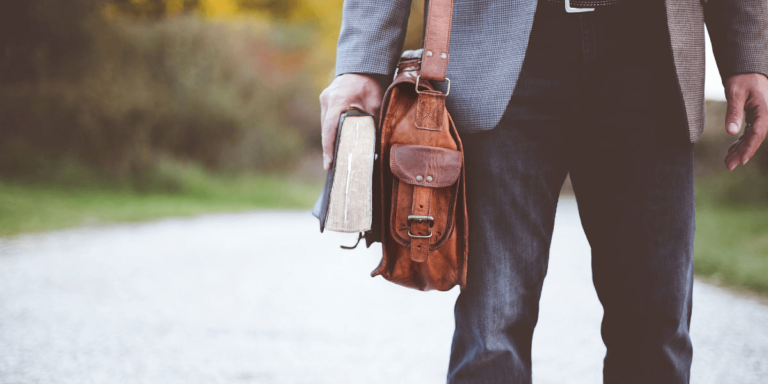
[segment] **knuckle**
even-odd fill
[[[744,105],[743,103],[742,103],[738,100],[733,99],[729,99],[727,103],[727,112],[730,113],[740,113]]]
[[[727,92],[726,93],[726,97],[728,101],[737,101],[743,98],[742,96],[744,92],[742,87],[741,87],[737,85],[732,85],[734,86],[729,87]]]
[[[343,98],[338,92],[332,92],[328,97],[328,101],[329,105],[335,106],[341,102]]]

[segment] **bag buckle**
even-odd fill
[[[432,216],[424,215],[409,215],[407,218],[407,224],[410,225],[412,220],[416,220],[420,223],[426,220],[430,222],[430,226],[431,228],[434,224],[434,219]]]
[[[407,218],[407,224],[410,225],[412,220],[416,220],[420,223],[426,220],[430,222],[430,229],[434,224],[434,219],[432,216],[424,215],[409,215]],[[428,235],[413,235],[409,229],[408,234],[411,238],[427,239],[432,237],[433,234],[430,230]]]
[[[417,235],[413,235],[409,229],[408,234],[411,238],[418,238],[427,239],[432,237],[433,235],[433,234],[430,230],[429,235],[423,236]]]
[[[419,83],[421,74],[420,76],[420,73],[417,77],[415,86],[416,92],[417,94],[421,93],[419,91]],[[447,97],[449,95],[450,91],[451,82],[449,78],[445,77],[447,78],[445,78],[448,83],[447,85],[447,89],[445,95]]]
[[[570,2],[570,0],[564,0],[565,6],[565,11],[568,13],[580,13],[591,12],[595,10],[595,8],[581,8],[571,7]]]

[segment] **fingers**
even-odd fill
[[[373,88],[370,92],[366,93],[366,96],[364,100],[364,111],[373,114],[377,121],[380,116],[380,110],[383,100],[383,89],[379,87],[371,87]]]
[[[351,109],[357,109],[363,112],[367,110],[362,104],[357,102],[347,103],[336,101],[328,104],[322,122],[321,135],[322,139],[323,157],[323,169],[330,170],[333,158],[335,147],[335,141],[341,114]]]
[[[741,162],[741,155],[744,149],[743,145],[746,140],[748,136],[748,132],[751,132],[751,126],[748,125],[745,133],[740,136],[739,139],[730,146],[724,162],[728,170],[731,171]]]
[[[320,119],[321,127],[325,119],[325,118],[327,111],[327,101],[328,97],[327,94],[328,90],[326,89],[320,94],[319,98],[321,109],[321,115]]]
[[[731,86],[727,95],[727,110],[725,123],[727,132],[732,135],[736,135],[740,130],[743,120],[743,116],[747,95],[739,86]]]
[[[764,116],[760,116],[751,124],[745,129],[745,133],[731,146],[725,159],[726,167],[731,171],[740,164],[745,165],[753,157],[768,133],[768,119]]]
[[[378,120],[380,112],[382,101],[382,95],[376,95],[379,97],[368,98],[366,99],[364,111],[373,114],[375,119]]]
[[[746,164],[751,157],[753,157],[756,152],[763,141],[768,131],[768,119],[762,117],[755,120],[752,124],[752,128],[748,134],[745,142],[741,144],[738,151],[739,153],[739,159],[742,164]]]
[[[333,150],[333,142],[329,143],[330,151],[326,150],[326,142],[328,139],[327,128],[325,124],[326,119],[328,110],[328,89],[325,89],[320,95],[319,99],[321,107],[321,116],[320,120],[321,124],[321,140],[323,151],[323,167],[326,171],[330,169],[329,165],[331,161],[331,154]]]
[[[726,121],[727,126],[736,121],[740,122],[746,113],[746,119],[749,123],[743,134],[729,149],[725,161],[726,166],[730,171],[740,164],[745,164],[753,157],[768,133],[768,80],[762,74],[741,74],[730,77],[726,82],[728,105]]]
[[[343,111],[339,104],[335,105],[327,106],[325,115],[322,121],[322,129],[321,133],[323,153],[323,168],[326,170],[330,170],[333,159],[334,148],[337,128],[340,116]]]
[[[323,154],[323,168],[329,170],[333,161],[334,149],[339,120],[342,113],[352,108],[378,115],[382,100],[382,88],[372,77],[359,74],[345,74],[337,77],[320,95],[321,111],[321,130]]]

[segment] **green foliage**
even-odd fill
[[[768,294],[768,207],[745,207],[741,208],[705,205],[697,208],[697,232],[695,244],[695,270],[697,274],[708,277],[727,285],[743,287],[754,291]]]
[[[230,172],[273,171],[292,167],[308,145],[320,142],[316,121],[319,113],[311,76],[302,65],[312,40],[308,29],[275,26],[268,28],[246,21],[223,23],[192,15],[147,22],[116,20],[112,22],[89,22],[88,11],[78,15],[84,26],[81,38],[72,38],[83,46],[70,55],[57,56],[57,60],[36,62],[37,72],[4,80],[0,94],[0,177],[19,179],[61,179],[74,164],[91,169],[101,178],[142,189],[157,184],[145,181],[152,178],[160,161],[169,158],[195,162],[210,169]],[[36,59],[12,54],[13,65],[34,64]],[[41,46],[47,46],[48,37],[40,37]],[[55,71],[50,68],[76,68]]]
[[[189,12],[198,8],[200,4],[200,0],[145,0],[141,1],[121,0],[114,0],[108,4],[110,11],[114,11],[123,16],[128,16],[139,19],[160,19],[170,14],[182,12]]]
[[[236,0],[239,9],[246,11],[266,12],[270,17],[283,19],[288,18],[295,9],[301,6],[302,0]]]

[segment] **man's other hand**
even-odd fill
[[[335,141],[340,115],[344,112],[354,108],[366,112],[378,115],[383,97],[383,88],[372,76],[351,73],[337,76],[333,81],[320,95],[323,158],[323,166],[325,170],[330,170],[333,159]]]
[[[748,73],[735,75],[728,78],[725,84],[725,91],[728,104],[726,118],[726,131],[732,135],[738,134],[743,121],[746,116],[747,127],[742,135],[729,149],[725,159],[725,164],[729,171],[734,169],[740,164],[745,164],[755,153],[768,132],[768,79],[765,75],[757,73]]]

